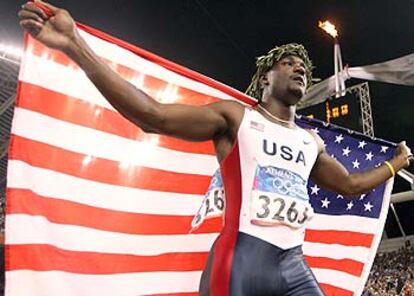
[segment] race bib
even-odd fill
[[[306,181],[299,175],[288,170],[270,166],[258,166],[256,170],[251,198],[250,216],[252,224],[264,226],[274,226],[280,224],[284,224],[293,228],[299,228],[305,225],[305,223],[313,217],[314,213],[312,208],[308,200]]]
[[[225,205],[224,189],[222,180],[220,170],[217,170],[213,176],[207,192],[199,209],[197,213],[194,217],[191,223],[192,231],[196,230],[205,220],[211,218],[221,216],[223,213]]]

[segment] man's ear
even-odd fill
[[[261,76],[260,75],[259,82],[261,89],[264,89],[265,87],[265,86],[269,85],[269,82],[266,74],[265,74]]]

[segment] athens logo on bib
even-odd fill
[[[270,166],[262,166],[258,165],[256,169],[253,187],[251,197],[251,207],[250,216],[252,224],[264,226],[273,226],[283,224],[295,228],[300,228],[309,220],[313,217],[314,213],[312,208],[308,200],[309,198],[307,192],[306,181],[299,175],[288,170]]]

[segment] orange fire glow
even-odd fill
[[[334,25],[328,21],[323,21],[325,22],[319,21],[318,26],[323,30],[333,37],[334,38],[336,38],[338,35],[338,33]]]

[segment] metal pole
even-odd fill
[[[337,99],[340,96],[339,90],[340,91],[339,85],[339,81],[338,58],[338,45],[337,40],[335,37],[334,50],[334,63],[335,81],[335,90]]]
[[[390,203],[390,207],[392,210],[396,219],[397,223],[402,234],[404,238],[405,241],[406,235],[403,229],[397,214],[395,209],[393,203]]]
[[[337,55],[339,66],[339,80],[340,84],[341,96],[343,96],[346,94],[345,87],[345,81],[343,75],[343,65],[342,60],[341,51],[339,43],[337,44],[338,50],[337,48],[338,57]]]

